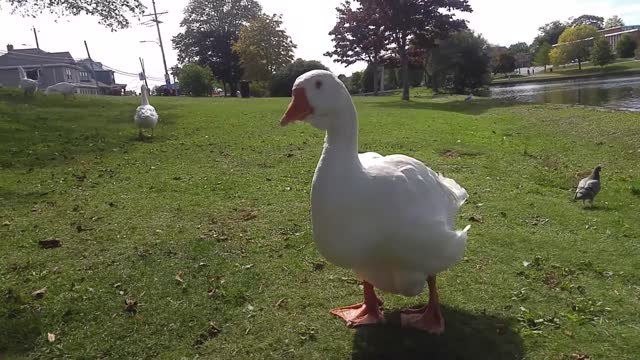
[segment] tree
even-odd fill
[[[438,39],[443,39],[453,32],[466,29],[467,25],[466,20],[455,18],[455,12],[473,12],[467,0],[404,0],[400,1],[378,0],[359,0],[366,13],[377,17],[381,24],[385,35],[387,44],[393,46],[400,60],[401,66],[403,90],[402,99],[409,100],[409,60],[407,51],[412,38],[416,38],[422,44],[429,44],[434,42]]]
[[[180,87],[184,94],[198,97],[207,96],[212,89],[213,85],[213,75],[209,68],[195,64],[187,64],[182,67],[179,76]]]
[[[602,30],[604,27],[604,18],[599,16],[591,15],[582,15],[574,19],[570,18],[570,27],[588,26],[592,26],[598,30]]]
[[[170,70],[170,74],[175,78],[173,79],[179,78],[179,74],[181,70],[181,68],[179,65],[175,65],[171,67],[170,66],[169,72]]]
[[[362,87],[363,71],[358,71],[353,73],[349,79],[349,89],[350,93],[354,94],[358,94],[362,91]]]
[[[278,97],[290,97],[292,94],[292,87],[298,77],[306,72],[314,70],[330,70],[318,61],[308,61],[301,59],[296,59],[293,63],[278,71],[273,77],[271,84],[271,96]]]
[[[535,55],[534,60],[534,64],[538,66],[544,66],[546,73],[547,67],[547,66],[551,64],[550,53],[552,49],[551,45],[547,43],[543,43],[538,49],[537,53]]]
[[[348,67],[359,61],[364,61],[376,68],[382,64],[383,58],[388,49],[385,35],[382,29],[382,24],[379,17],[369,12],[370,8],[364,8],[360,6],[354,9],[350,0],[346,0],[336,10],[338,14],[336,24],[329,34],[332,38],[334,45],[333,51],[327,52],[323,55],[334,58],[334,62],[343,64]],[[374,71],[374,92],[377,96],[378,88],[378,72]]]
[[[499,54],[495,62],[496,66],[493,69],[494,74],[501,73],[505,75],[505,76],[509,73],[513,72],[516,68],[516,59],[510,52],[504,52]]]
[[[603,67],[608,64],[612,63],[615,58],[615,55],[612,51],[608,40],[601,36],[594,41],[592,53],[592,63],[599,66]]]
[[[292,41],[290,37],[285,30],[281,29],[282,23],[282,18],[278,15],[270,15],[262,14],[241,29],[239,39],[233,46],[234,51],[240,56],[241,62],[244,69],[244,78],[248,80],[261,81],[266,81],[270,80],[274,73],[294,61],[294,50],[296,46]]]
[[[530,47],[527,43],[523,42],[519,42],[510,46],[508,49],[512,54],[529,53],[530,53]]]
[[[624,22],[618,15],[614,15],[606,20],[604,27],[606,29],[625,26]]]
[[[478,89],[490,83],[490,60],[488,43],[483,37],[470,31],[461,31],[453,34],[431,51],[428,57],[426,70],[429,75],[431,88],[436,92],[443,88],[459,93],[465,93],[469,90]]]
[[[539,35],[535,38],[534,43],[532,47],[536,47],[535,52],[542,44],[547,43],[551,45],[554,45],[558,43],[559,38],[562,34],[568,27],[566,23],[559,21],[554,21],[544,25],[539,28]]]
[[[628,34],[624,34],[620,39],[617,44],[616,49],[617,53],[620,58],[633,58],[635,51],[638,46],[637,42]]]
[[[196,63],[209,67],[215,76],[222,84],[226,95],[228,85],[232,97],[236,95],[238,81],[242,78],[243,72],[239,56],[232,48],[233,44],[238,40],[242,26],[259,16],[262,10],[260,4],[255,0],[190,0],[184,11],[184,17],[180,24],[185,31],[177,35],[172,40],[173,44],[178,53],[178,62],[183,63]]]
[[[577,61],[579,66],[579,70],[581,70],[581,65],[583,61],[589,59],[593,42],[590,40],[596,38],[599,34],[597,29],[592,26],[586,25],[581,25],[565,30],[559,39],[559,44],[552,52],[552,59],[555,60],[554,64],[565,63],[573,61]]]
[[[138,17],[143,14],[146,8],[140,0],[119,0],[116,5],[113,0],[6,0],[13,12],[16,12],[23,16],[35,17],[35,14],[40,14],[47,10],[52,14],[60,16],[71,15],[76,16],[81,14],[85,14],[98,17],[101,24],[113,31],[130,27],[129,15]]]

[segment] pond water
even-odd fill
[[[626,77],[625,78],[574,80],[544,83],[524,84],[512,86],[495,86],[490,89],[491,97],[511,100],[520,102],[566,104],[593,106],[632,111],[640,111],[640,77]]]

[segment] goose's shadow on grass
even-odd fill
[[[418,360],[471,359],[478,360],[483,359],[502,360],[521,359],[524,355],[522,338],[512,328],[515,320],[496,317],[491,315],[475,314],[456,309],[442,307],[446,323],[445,333],[439,336],[400,327],[400,315],[398,311],[386,314],[387,322],[384,326],[361,327],[357,329],[353,341],[352,360],[379,359],[384,360],[389,359]]]
[[[0,359],[11,354],[24,354],[28,353],[35,347],[36,343],[42,334],[41,324],[38,316],[16,292],[10,289],[0,289],[0,301],[4,302],[0,309]]]

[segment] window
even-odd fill
[[[73,80],[71,70],[67,68],[65,70],[66,79],[69,81]]]

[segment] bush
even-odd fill
[[[271,96],[278,97],[290,97],[292,93],[292,87],[298,77],[307,72],[314,70],[330,70],[318,61],[308,61],[301,59],[297,59],[296,61],[276,73],[273,77],[270,88],[271,92]]]
[[[616,48],[617,53],[620,58],[630,58],[634,57],[635,52],[638,47],[638,45],[634,39],[628,34],[624,34],[619,41]]]
[[[186,64],[181,70],[179,76],[179,81],[183,94],[191,96],[201,97],[202,96],[208,96],[213,86],[213,75],[210,69],[196,64]]]
[[[592,52],[592,63],[602,67],[613,62],[615,58],[615,56],[610,47],[609,41],[602,37],[595,40]]]
[[[269,83],[264,81],[253,81],[250,85],[250,96],[253,97],[267,97],[269,94]]]
[[[635,58],[639,60],[640,60],[640,48],[638,48],[637,50],[636,48],[635,54]]]

